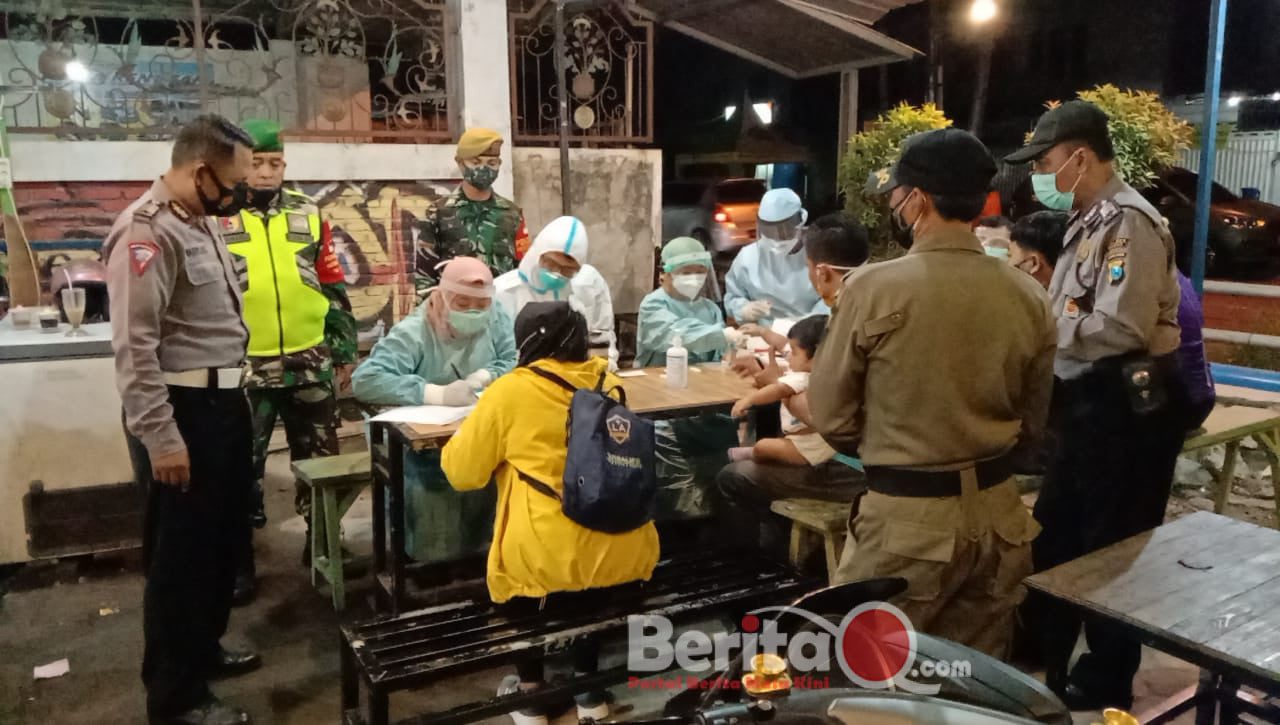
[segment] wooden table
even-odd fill
[[[377,423],[372,433],[374,578],[392,613],[397,614],[403,604],[406,590],[405,570],[408,557],[404,550],[404,481],[403,460],[405,450],[420,451],[441,447],[460,426],[461,422],[449,425],[428,425],[397,423]],[[708,412],[727,412],[735,402],[754,390],[752,383],[723,368],[720,362],[690,366],[689,385],[683,389],[667,388],[662,368],[645,368],[643,376],[622,378],[629,409],[638,414],[653,419],[666,419],[692,416]]]
[[[1183,453],[1225,443],[1226,453],[1222,469],[1214,472],[1215,484],[1213,495],[1215,513],[1223,513],[1232,487],[1235,466],[1241,444],[1246,438],[1253,437],[1268,459],[1271,468],[1273,481],[1280,481],[1280,412],[1267,407],[1254,407],[1246,405],[1229,405],[1217,404],[1203,425],[1203,431],[1184,442]],[[1274,504],[1277,525],[1280,525],[1280,495],[1276,495]]]
[[[1280,536],[1280,532],[1207,512],[1198,512],[1026,579],[1029,586],[1094,616],[1115,623],[1142,643],[1201,667],[1201,686],[1183,694],[1164,711],[1138,717],[1149,725],[1166,722],[1195,707],[1198,723],[1211,723],[1216,709],[1222,722],[1234,723],[1242,711],[1276,722],[1280,709],[1241,697],[1237,689],[1244,685],[1280,697]]]

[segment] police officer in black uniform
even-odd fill
[[[1175,462],[1185,437],[1186,395],[1176,357],[1180,334],[1176,317],[1179,298],[1173,241],[1158,211],[1116,174],[1107,116],[1097,105],[1074,100],[1044,113],[1026,147],[1005,158],[1012,163],[1033,162],[1032,182],[1039,202],[1052,209],[1073,212],[1049,289],[1057,324],[1058,345],[1051,427],[1058,444],[1034,512],[1044,530],[1032,545],[1036,569],[1045,570],[1162,524],[1172,483]],[[1067,667],[1080,630],[1080,620],[1069,610],[1040,601],[1036,625],[1043,636],[1049,684],[1073,710],[1132,706],[1132,680],[1140,663],[1140,644],[1102,623],[1084,623],[1089,650],[1068,673]]]
[[[212,697],[207,682],[213,676],[241,673],[259,666],[257,654],[224,650],[220,645],[229,617],[237,553],[247,542],[250,527],[244,513],[254,477],[250,412],[242,388],[247,332],[242,319],[238,271],[212,217],[236,214],[245,202],[252,159],[252,139],[225,118],[201,116],[178,131],[170,169],[117,218],[105,242],[117,383],[123,402],[126,431],[136,479],[148,492],[144,540],[145,567],[143,676],[150,722],[195,725],[229,725],[251,721],[247,714]]]

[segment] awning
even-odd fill
[[[906,60],[922,53],[875,30],[869,25],[891,10],[919,0],[629,0],[633,11],[665,26],[792,78],[803,78]]]

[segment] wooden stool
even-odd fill
[[[1185,442],[1182,451],[1186,453],[1222,443],[1226,449],[1223,468],[1215,470],[1206,464],[1202,464],[1214,474],[1213,499],[1215,513],[1222,514],[1228,502],[1234,479],[1234,470],[1241,443],[1250,436],[1258,443],[1271,468],[1273,487],[1280,485],[1280,412],[1266,408],[1217,404],[1199,431]],[[1280,489],[1273,494],[1276,522],[1280,526]]]
[[[363,452],[307,459],[293,463],[292,468],[296,477],[310,486],[312,512],[311,535],[311,584],[316,585],[318,573],[330,586],[335,611],[342,611],[345,607],[345,575],[343,564],[341,533],[341,520],[364,488],[372,482],[371,459],[369,452]]]
[[[810,499],[797,498],[776,500],[771,505],[772,512],[791,520],[790,562],[799,569],[811,550],[816,547],[816,538],[820,536],[825,552],[828,582],[833,583],[846,537],[847,523],[851,504]]]

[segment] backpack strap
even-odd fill
[[[615,386],[607,390],[604,387],[607,371],[601,373],[594,390],[603,395],[608,396],[614,392],[618,392],[618,400],[624,408],[627,406],[627,398],[625,389],[621,385]]]
[[[526,474],[518,469],[516,470],[518,477],[536,491],[559,502],[561,499],[560,495],[548,485]]]
[[[531,365],[526,368],[544,378],[571,392],[576,392],[579,388],[571,384],[559,376],[555,374],[537,367]]]

